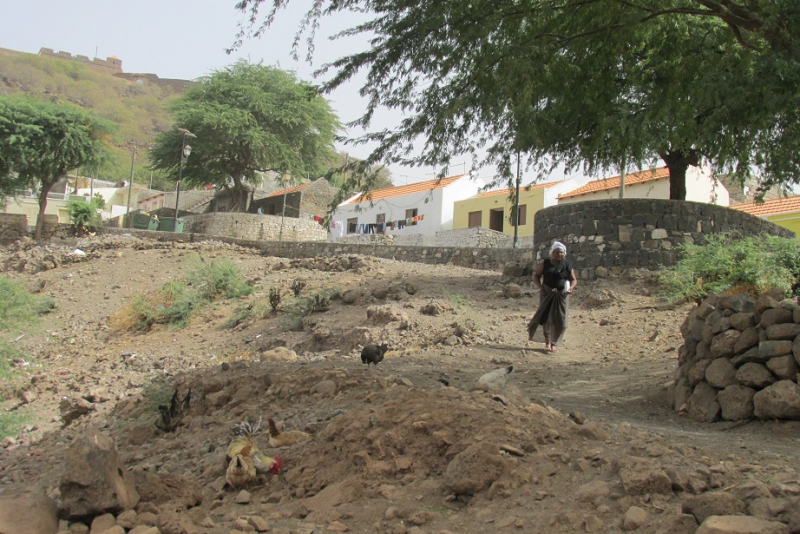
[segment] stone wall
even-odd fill
[[[417,263],[443,265],[453,265],[485,270],[501,271],[510,265],[530,265],[533,259],[532,249],[448,247],[401,246],[390,244],[357,244],[337,242],[333,243],[317,241],[265,241],[192,233],[179,233],[113,228],[104,228],[104,233],[111,234],[134,233],[161,241],[199,242],[210,239],[255,248],[270,256],[288,258],[316,258],[322,256],[331,256],[357,254]],[[186,218],[206,217],[210,214]],[[269,216],[256,216],[264,219]]]
[[[18,239],[22,236],[27,235],[28,231],[28,223],[27,216],[23,214],[8,214],[4,213],[0,215],[0,241],[5,242],[13,241]]]
[[[263,240],[270,241],[274,240],[289,241],[312,242],[327,241],[327,230],[318,223],[312,220],[275,216],[230,212],[193,215],[184,217],[184,233],[197,233],[212,236],[235,236],[244,240]]]
[[[800,324],[800,306],[797,299],[775,300],[781,296],[766,294],[756,299],[740,294],[732,296],[710,296],[691,312],[681,327],[684,344],[679,350],[679,358],[674,383],[669,389],[669,398],[676,411],[685,412],[695,421],[712,422],[722,419],[733,421],[753,419],[787,419],[800,420]]]
[[[738,232],[745,236],[763,233],[793,238],[795,233],[755,216],[720,206],[686,201],[643,199],[616,199],[584,202],[548,207],[535,213],[534,247],[537,260],[547,256],[552,240],[559,240],[567,246],[569,256],[575,263],[580,279],[593,279],[605,270],[620,272],[627,268],[658,269],[661,265],[672,266],[678,259],[677,246],[686,243],[701,243],[703,235],[713,233]]]

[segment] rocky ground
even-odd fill
[[[455,267],[422,265],[358,256],[292,261],[221,243],[163,243],[119,236],[47,243],[44,247],[21,242],[0,251],[6,272],[57,304],[38,329],[15,341],[30,358],[15,362],[23,376],[5,410],[28,418],[22,433],[5,439],[0,450],[0,528],[4,507],[17,506],[22,488],[46,494],[62,507],[61,530],[98,533],[366,532],[388,533],[601,532],[800,532],[800,487],[797,422],[695,423],[676,413],[666,403],[666,388],[675,373],[680,326],[692,307],[656,301],[654,276],[639,271],[580,285],[572,298],[571,322],[563,347],[555,354],[544,351],[542,341],[528,342],[525,326],[537,302],[529,280]],[[154,289],[177,277],[197,255],[208,261],[232,258],[258,291],[245,299],[217,303],[198,314],[185,329],[158,327],[144,333],[118,331],[112,318],[139,291]],[[269,448],[265,431],[253,438],[264,454],[281,456],[283,466],[276,475],[265,474],[242,489],[225,485],[226,451],[234,424],[273,417],[285,430],[305,430],[312,439],[279,449]],[[481,374],[511,364],[514,368],[503,390],[484,391],[474,388]],[[103,491],[103,465],[88,460],[87,448],[98,447],[109,462],[118,461],[117,486]],[[378,368],[367,369],[358,358],[363,344],[388,342],[392,348]],[[166,433],[158,406],[168,406],[173,394],[178,401]],[[308,314],[308,298],[340,294]],[[277,314],[268,313],[270,289],[282,290]],[[306,284],[297,298],[290,289],[296,279]],[[44,532],[26,515],[27,532]],[[120,509],[126,499],[137,503],[133,511]]]

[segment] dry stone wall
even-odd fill
[[[674,265],[678,259],[677,246],[687,243],[701,243],[705,234],[737,232],[743,235],[768,234],[794,238],[794,233],[758,217],[725,207],[688,201],[646,199],[610,199],[553,206],[537,211],[535,215],[534,247],[537,259],[545,258],[554,239],[567,244],[569,256],[575,263],[581,279],[593,279],[609,271],[617,273],[629,268],[659,269],[661,265]]]
[[[279,238],[286,241],[326,241],[328,237],[327,230],[314,220],[275,216],[238,213],[214,213],[188,216],[184,218],[184,233],[199,233],[214,236],[234,236],[247,240],[273,240]]]
[[[675,381],[669,390],[670,400],[676,411],[687,413],[694,421],[713,422],[721,419],[735,421],[753,419],[785,419],[800,420],[800,315],[800,306],[797,299],[776,300],[777,294],[764,294],[757,299],[743,294],[728,296],[710,296],[691,312],[681,327],[684,344],[680,349]]]

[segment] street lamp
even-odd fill
[[[174,229],[176,232],[178,226],[177,221],[179,214],[179,200],[182,175],[182,169],[191,152],[191,146],[186,144],[186,137],[196,138],[196,135],[195,135],[186,129],[182,128],[177,128],[177,130],[183,134],[182,141],[182,148],[179,169],[179,176],[176,193],[175,216]]]

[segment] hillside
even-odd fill
[[[67,102],[89,109],[116,124],[118,128],[112,140],[112,158],[96,171],[98,178],[116,181],[130,177],[131,151],[126,145],[130,140],[141,146],[150,143],[155,135],[171,127],[171,120],[166,104],[178,94],[170,88],[151,84],[139,84],[94,71],[80,63],[53,59],[32,54],[0,49],[0,96],[23,94],[44,100],[56,102]],[[135,181],[149,184],[150,174],[145,158],[138,155],[135,170]],[[159,183],[158,176],[154,176],[154,187]]]

